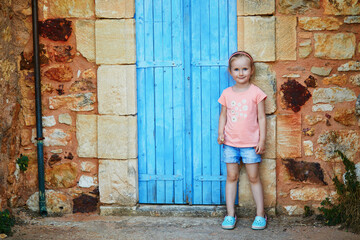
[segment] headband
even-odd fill
[[[244,51],[236,51],[238,52],[234,52],[230,57],[229,60],[229,64],[230,66],[230,62],[231,58],[237,55],[244,55],[250,59],[251,63],[253,63],[253,59],[250,54]]]

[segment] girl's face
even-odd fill
[[[253,70],[251,66],[251,62],[250,59],[244,56],[240,56],[242,57],[235,58],[235,59],[231,61],[231,65],[230,74],[236,82],[238,84],[248,84],[250,80],[250,78],[253,72]]]

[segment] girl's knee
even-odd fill
[[[250,184],[256,184],[260,182],[260,177],[259,176],[251,177],[250,176],[248,177]]]
[[[240,174],[228,174],[227,177],[227,181],[234,182],[238,181],[239,175]]]

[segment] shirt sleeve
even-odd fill
[[[258,89],[258,93],[256,99],[256,104],[258,104],[263,100],[267,98],[267,95],[260,89]]]
[[[218,98],[218,102],[222,105],[226,107],[226,101],[224,91],[223,91],[219,99]]]

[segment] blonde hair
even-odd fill
[[[234,60],[242,57],[246,57],[250,60],[250,64],[252,69],[255,70],[255,67],[253,59],[251,55],[245,51],[236,51],[238,52],[234,52],[229,58],[228,63],[228,70],[231,71],[231,65]]]

